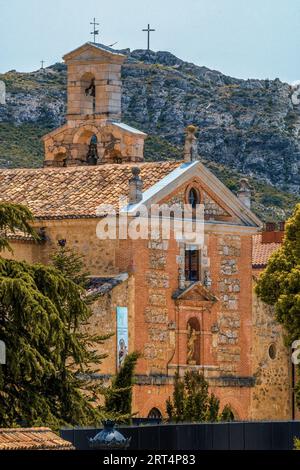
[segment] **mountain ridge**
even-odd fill
[[[145,159],[150,160],[181,159],[184,139],[184,128],[191,123],[198,127],[199,154],[205,163],[233,190],[237,189],[238,180],[241,175],[248,176],[255,189],[254,204],[257,213],[265,219],[282,219],[288,216],[293,205],[299,199],[300,185],[300,145],[299,141],[300,119],[300,105],[294,105],[291,99],[293,88],[280,80],[236,79],[206,67],[183,61],[167,51],[151,52],[143,50],[120,50],[128,56],[122,70],[123,90],[122,105],[123,121],[149,134],[145,148]],[[0,167],[7,168],[22,166],[41,166],[44,153],[39,138],[47,132],[63,124],[66,107],[66,68],[64,64],[58,63],[43,69],[28,73],[12,71],[0,75],[0,80],[5,80],[7,91],[7,104],[0,107]]]

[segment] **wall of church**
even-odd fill
[[[292,393],[291,386],[292,382],[291,373],[291,358],[288,349],[284,346],[283,335],[283,329],[275,320],[274,310],[259,300],[253,292],[253,338],[252,349],[253,373],[256,378],[256,383],[255,387],[252,391],[251,402],[251,413],[250,417],[255,420],[279,420],[292,419]]]
[[[41,262],[47,264],[52,254],[57,248],[58,240],[66,239],[67,243],[67,247],[75,249],[79,254],[83,255],[87,271],[93,276],[110,276],[118,274],[119,270],[116,266],[116,248],[119,242],[115,240],[101,240],[96,237],[97,219],[64,219],[62,220],[46,220],[35,223],[36,229],[43,227],[47,238],[45,242],[38,244],[36,243],[12,242],[11,245],[14,251],[13,258],[20,260],[26,260],[30,262]],[[13,256],[8,252],[3,255],[9,258]]]
[[[2,257],[8,259],[14,259],[18,261],[26,261],[30,263],[36,262],[40,257],[40,246],[33,242],[28,242],[21,240],[9,240],[9,243],[13,251],[13,253],[5,249],[1,254]]]
[[[117,370],[117,317],[116,315],[117,307],[128,307],[128,338],[129,352],[135,351],[134,336],[134,305],[133,301],[134,289],[134,279],[132,276],[120,284],[104,295],[100,296],[91,306],[93,314],[90,318],[87,328],[90,333],[102,335],[113,334],[109,339],[105,340],[103,344],[96,347],[97,354],[105,354],[108,356],[103,359],[100,366],[95,366],[94,371],[100,374],[110,376],[115,374]]]

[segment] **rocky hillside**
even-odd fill
[[[185,62],[166,52],[149,53],[143,50],[127,51],[128,59],[123,69],[123,121],[149,133],[145,151],[146,158],[150,160],[181,158],[185,125],[192,123],[199,127],[199,152],[205,162],[232,190],[236,190],[238,180],[241,174],[249,176],[255,191],[255,211],[265,219],[284,219],[299,198],[300,188],[300,143],[299,139],[300,119],[300,106],[293,105],[291,98],[292,90],[289,85],[276,80],[239,80],[224,75],[219,72]],[[62,124],[64,119],[66,96],[66,70],[64,64],[57,64],[47,69],[25,74],[11,71],[0,76],[7,86],[7,104],[0,107],[0,167],[40,166],[43,158],[43,150],[39,138],[48,131]]]

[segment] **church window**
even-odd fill
[[[190,247],[190,248],[185,250],[185,277],[186,281],[196,282],[199,281],[199,264],[200,254],[198,249]]]
[[[188,195],[188,199],[189,203],[192,208],[192,209],[196,209],[198,204],[200,203],[200,199],[198,191],[194,188],[191,188]]]

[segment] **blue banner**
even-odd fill
[[[117,307],[117,368],[119,369],[123,364],[124,360],[128,353],[128,311],[127,307]]]

